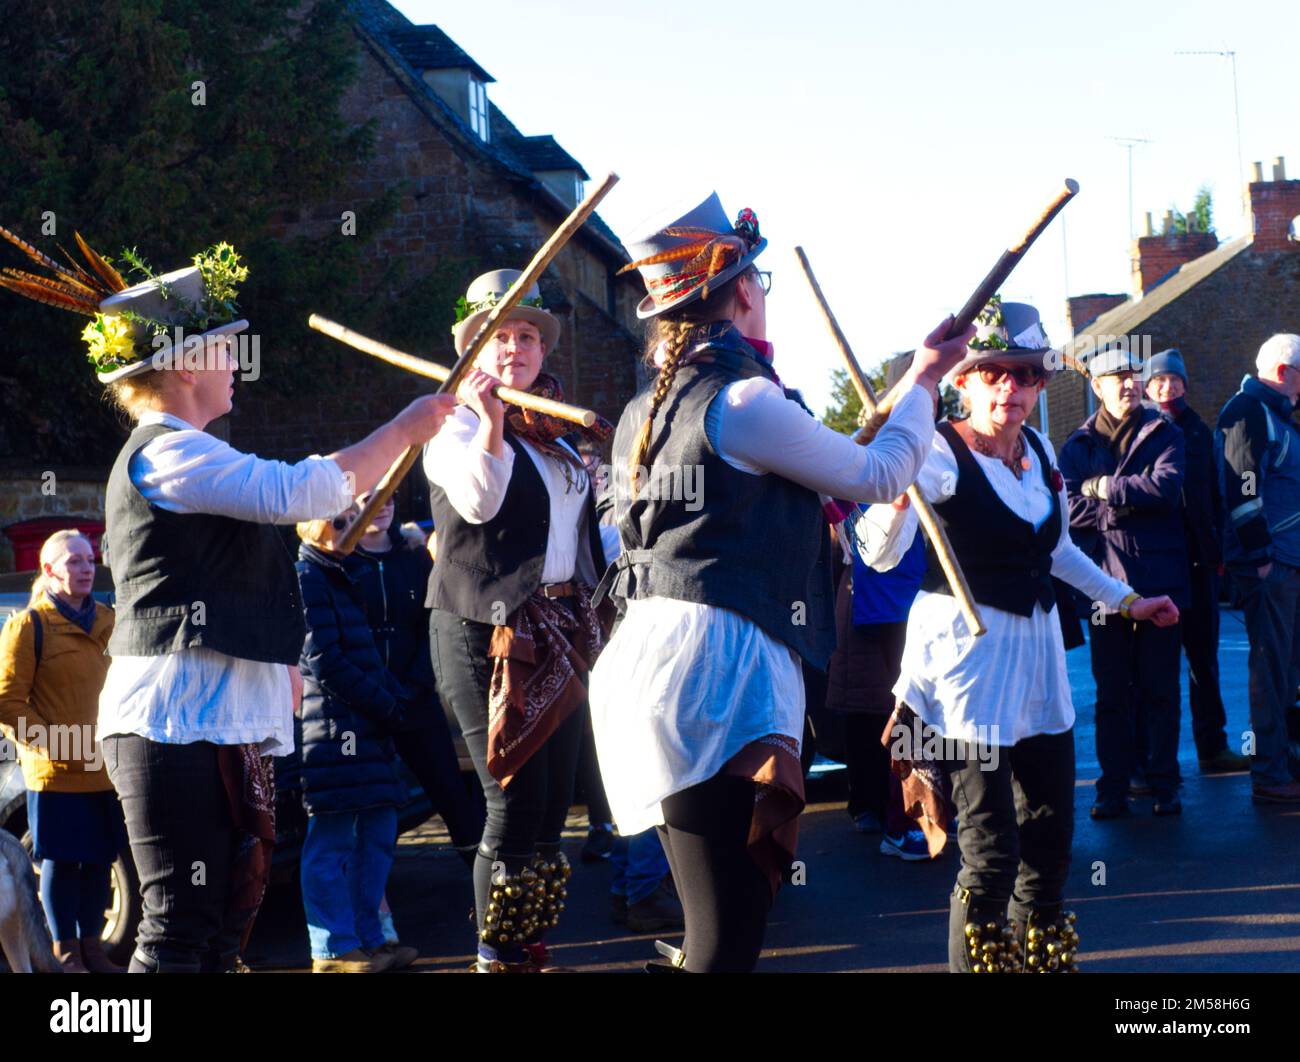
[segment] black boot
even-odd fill
[[[1079,937],[1075,929],[1076,917],[1074,911],[1065,911],[1058,905],[1031,908],[1024,922],[1017,924],[1018,934],[1024,941],[1024,972],[1049,973],[1062,973],[1079,972],[1077,956]]]
[[[949,934],[949,971],[956,973],[989,973],[1014,972],[1021,967],[1020,944],[1007,918],[1007,903],[978,896],[959,885],[951,896]]]

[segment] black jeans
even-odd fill
[[[143,915],[129,972],[212,972],[232,969],[238,954],[240,930],[226,925],[229,878],[237,841],[217,760],[217,746],[207,742],[176,744],[155,742],[137,735],[111,735],[103,738],[105,765],[121,802],[143,902]]]
[[[1105,622],[1088,628],[1092,666],[1096,687],[1096,749],[1102,774],[1095,785],[1098,798],[1124,798],[1135,770],[1139,765],[1139,747],[1146,750],[1145,775],[1157,798],[1169,799],[1176,793],[1179,777],[1177,758],[1181,709],[1180,682],[1181,624],[1162,628],[1146,622],[1138,623],[1116,615],[1106,615]],[[1137,735],[1140,718],[1144,722],[1145,744],[1140,746]]]
[[[657,827],[685,913],[685,969],[689,972],[752,972],[761,952],[772,896],[768,880],[748,853],[748,836],[754,810],[755,786],[751,780],[719,773],[710,779],[666,798],[661,804],[666,826]]]
[[[1220,580],[1215,569],[1205,564],[1194,564],[1191,570],[1191,605],[1181,618],[1182,642],[1189,666],[1189,696],[1193,733],[1199,759],[1208,759],[1227,748],[1226,727],[1226,714],[1220,690],[1218,653],[1220,634],[1220,615],[1218,599]]]
[[[984,747],[982,757],[958,742],[957,755],[945,762],[952,785],[952,800],[959,819],[958,842],[962,861],[956,884],[989,907],[1007,908],[1012,921],[1024,922],[1032,909],[1052,909],[1061,903],[1070,866],[1074,819],[1075,756],[1072,730],[1061,734],[1031,736],[1010,747]],[[963,918],[954,897],[949,936],[949,960],[952,971],[969,969]]]
[[[485,812],[482,802],[471,795],[460,775],[460,769],[448,724],[441,706],[437,703],[429,713],[429,723],[416,729],[399,731],[393,735],[398,754],[415,776],[431,802],[432,808],[442,819],[448,830],[453,845],[461,849],[478,844],[482,836]]]
[[[536,852],[557,852],[571,799],[582,730],[583,709],[575,710],[518,771],[504,790],[487,769],[488,735],[488,698],[492,664],[487,653],[493,627],[434,608],[431,615],[431,655],[440,697],[453,710],[471,754],[486,802],[487,814],[474,870],[476,905],[480,930],[486,913],[493,862],[499,860],[511,875],[527,866]]]
[[[588,809],[588,820],[591,826],[613,823],[613,820],[600,772],[589,705],[584,705],[582,712],[583,718],[583,731],[577,769],[577,780]]]

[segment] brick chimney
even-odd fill
[[[1255,179],[1248,186],[1251,208],[1254,239],[1252,249],[1257,252],[1300,251],[1300,243],[1289,238],[1293,219],[1300,215],[1300,180],[1286,180],[1284,158],[1278,157],[1273,160],[1272,181],[1263,181],[1263,168],[1259,162],[1253,165]]]
[[[1140,297],[1148,292],[1180,267],[1216,249],[1219,243],[1215,234],[1192,231],[1180,234],[1172,232],[1172,213],[1167,211],[1164,218],[1163,235],[1142,235],[1132,244],[1131,255],[1134,296]]]
[[[1127,301],[1129,296],[1122,294],[1104,294],[1097,293],[1066,298],[1066,319],[1072,335],[1078,335],[1085,327],[1102,314]]]

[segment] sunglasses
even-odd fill
[[[1027,365],[1010,367],[998,364],[979,365],[977,371],[982,381],[989,386],[995,386],[1006,376],[1010,376],[1020,388],[1026,388],[1040,384],[1045,380],[1045,371],[1037,366]]]

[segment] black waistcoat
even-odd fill
[[[620,421],[613,448],[615,507],[624,552],[606,577],[607,593],[617,601],[658,596],[722,607],[741,614],[823,671],[835,646],[829,534],[816,493],[776,474],[754,475],[735,469],[719,456],[706,436],[705,415],[712,400],[731,382],[753,376],[773,377],[772,371],[734,329],[714,328],[709,353],[714,361],[696,361],[681,367],[656,417],[648,455],[647,485],[633,498],[628,467],[636,437],[649,410],[654,386],[653,382],[628,404]]]
[[[116,622],[107,651],[112,656],[156,656],[199,645],[240,659],[296,665],[301,654],[305,631],[301,600],[292,556],[274,527],[218,515],[172,513],[149,503],[131,482],[127,471],[131,459],[148,441],[174,430],[164,425],[137,426],[120,452],[111,471],[106,492],[106,540],[116,596]]]
[[[515,453],[511,476],[501,507],[492,519],[479,525],[465,521],[447,499],[444,489],[430,482],[430,501],[437,542],[434,568],[429,579],[425,607],[437,608],[471,620],[499,625],[541,586],[546,553],[550,516],[549,494],[535,462],[512,432],[507,430],[503,438]],[[592,491],[589,486],[580,529],[574,579],[594,585],[606,568],[601,544]]]
[[[1056,602],[1051,576],[1051,555],[1061,536],[1062,516],[1058,493],[1052,482],[1053,468],[1035,432],[1024,427],[1024,436],[1037,455],[1043,479],[1052,497],[1051,513],[1038,529],[1012,512],[1000,498],[966,444],[950,422],[937,426],[954,453],[959,468],[954,494],[933,507],[944,528],[976,602],[1028,618],[1037,604],[1049,612]],[[929,563],[921,588],[929,592],[952,593],[931,546],[928,552]]]

